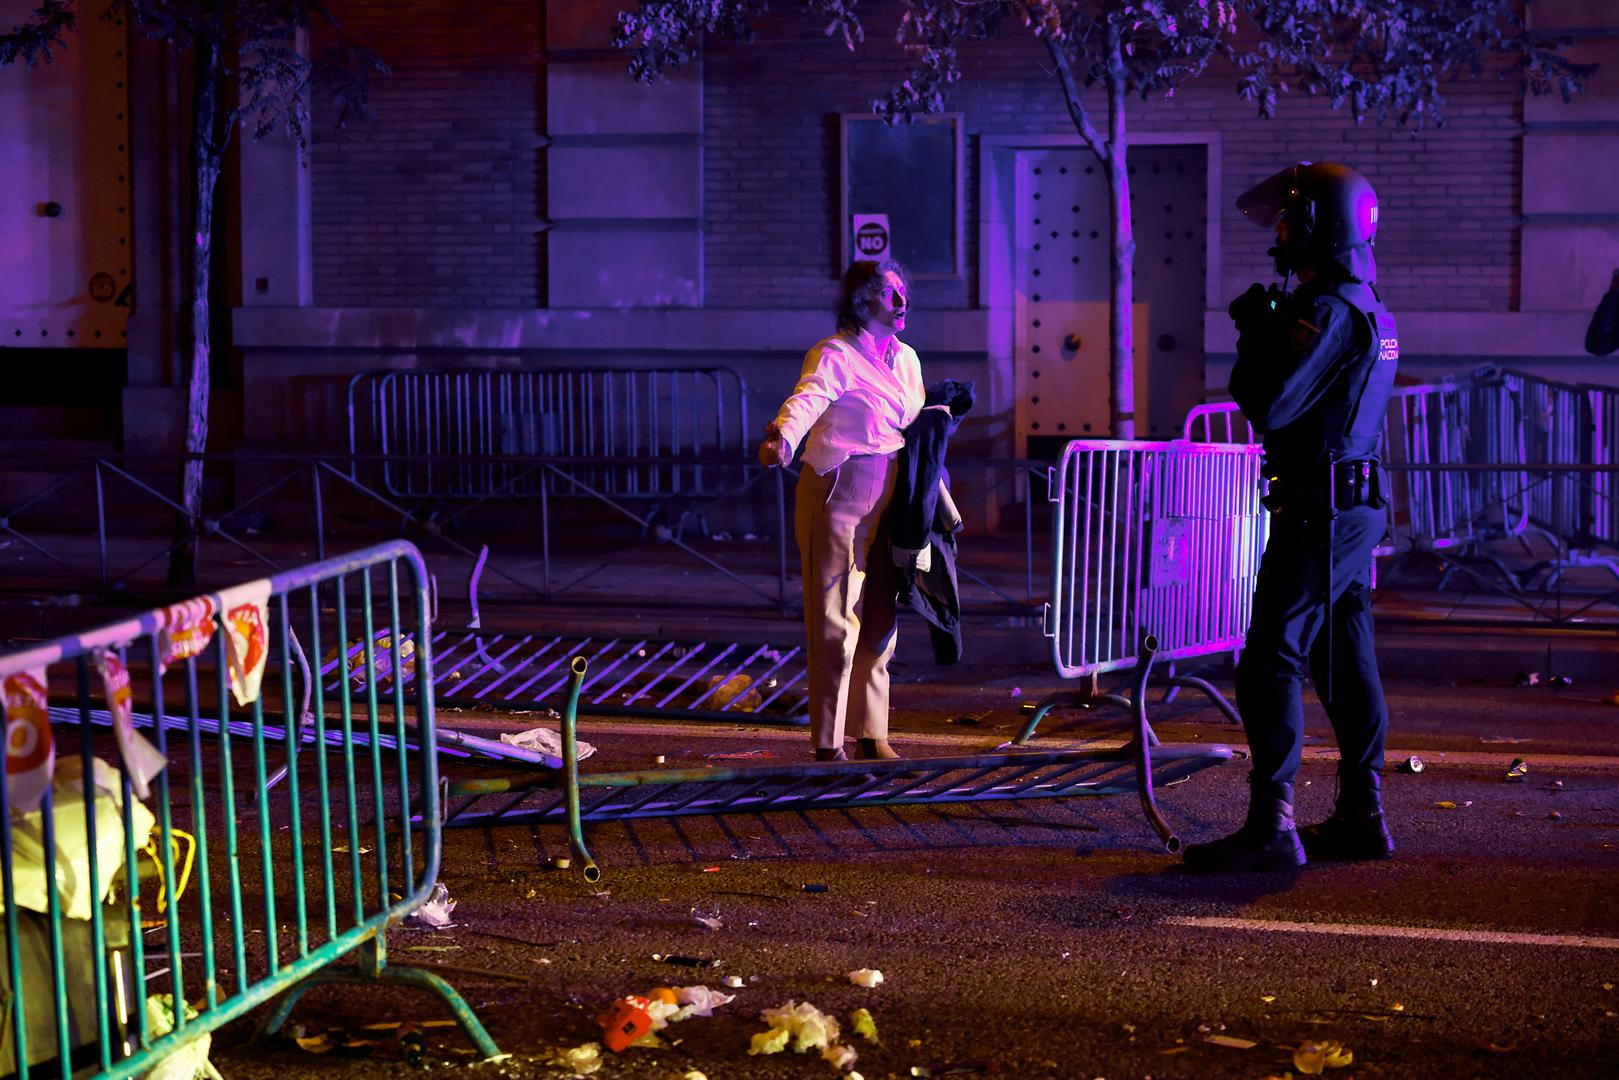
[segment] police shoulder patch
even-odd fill
[[[1307,319],[1300,317],[1290,331],[1290,342],[1295,351],[1304,352],[1312,348],[1319,340],[1321,336],[1321,331],[1319,327]]]

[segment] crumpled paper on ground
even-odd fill
[[[1326,1069],[1344,1068],[1353,1063],[1353,1053],[1336,1041],[1304,1042],[1293,1053],[1294,1066],[1303,1074],[1312,1075],[1320,1074]]]
[[[881,984],[885,980],[881,970],[871,969],[860,969],[848,973],[849,980],[854,985],[866,988],[873,988]]]
[[[763,707],[763,700],[758,690],[754,688],[750,677],[740,674],[728,676],[720,675],[710,676],[708,681],[709,693],[707,700],[702,703],[704,708],[717,711],[726,710],[728,705],[735,712],[755,712]]]
[[[590,1042],[568,1050],[556,1052],[547,1063],[558,1068],[571,1070],[574,1076],[587,1076],[596,1072],[602,1067],[602,1046],[596,1042]]]
[[[749,1053],[755,1055],[780,1053],[790,1047],[799,1054],[819,1049],[823,1058],[839,1069],[849,1069],[858,1058],[857,1050],[839,1042],[840,1029],[836,1018],[822,1012],[811,1003],[789,1000],[785,1005],[761,1011],[761,1019],[770,1025],[769,1030],[752,1035]]]
[[[709,1018],[713,1014],[713,1010],[734,1000],[735,996],[713,990],[703,985],[675,988],[675,994],[680,1006],[678,1012],[670,1017],[670,1022],[679,1022],[694,1016]]]
[[[500,741],[509,745],[556,757],[563,757],[563,745],[560,733],[544,727],[537,727],[515,734],[501,733]],[[595,745],[576,739],[577,759],[583,761],[597,751]]]
[[[418,924],[434,928],[444,928],[452,925],[452,914],[458,902],[449,897],[447,886],[442,882],[436,882],[433,887],[429,896],[422,904],[407,914],[405,918]]]
[[[211,1043],[211,1034],[204,1033],[184,1043],[163,1058],[144,1074],[147,1080],[224,1080],[208,1059]],[[169,1033],[174,1027],[172,994],[149,996],[145,1002],[149,1038],[154,1041]],[[199,1015],[196,1010],[185,1005],[187,1021],[194,1019]]]

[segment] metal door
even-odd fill
[[[1073,147],[1020,152],[1016,172],[1018,214],[1015,234],[1017,434],[1022,452],[1045,438],[1101,437],[1109,434],[1108,313],[1110,254],[1106,181],[1102,166],[1088,149]],[[1186,411],[1202,399],[1204,386],[1202,325],[1206,291],[1206,148],[1201,145],[1144,145],[1130,150],[1133,219],[1136,244],[1134,303],[1135,409],[1137,438],[1175,438]]]

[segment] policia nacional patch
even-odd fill
[[[1290,332],[1290,343],[1296,352],[1305,352],[1314,347],[1321,337],[1321,329],[1306,319],[1300,317]]]

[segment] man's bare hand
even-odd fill
[[[759,445],[758,458],[761,464],[766,467],[781,467],[788,464],[792,455],[788,442],[782,434],[777,421],[772,421],[766,428],[764,441]]]

